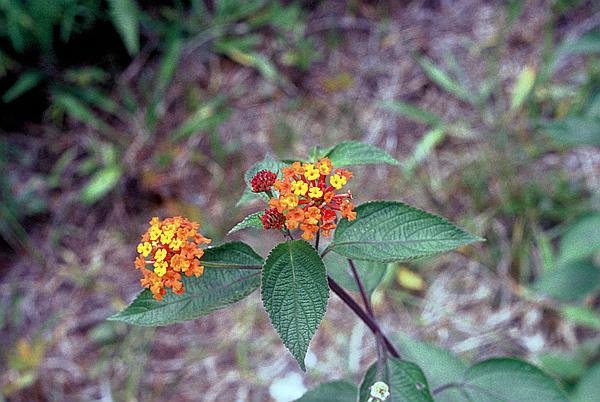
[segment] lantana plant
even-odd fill
[[[371,201],[355,206],[354,196],[349,190],[353,177],[350,166],[382,163],[398,166],[398,161],[382,150],[371,145],[350,141],[323,150],[315,149],[310,160],[279,161],[268,156],[245,173],[246,188],[239,204],[255,199],[262,200],[264,206],[231,229],[230,233],[249,228],[280,232],[282,241],[274,246],[266,258],[256,253],[248,244],[236,241],[209,247],[211,241],[200,233],[199,225],[181,217],[163,219],[152,218],[148,229],[141,237],[134,266],[142,272],[141,284],[145,289],[123,310],[109,319],[145,326],[161,326],[197,318],[223,308],[244,298],[260,287],[263,305],[277,333],[302,370],[306,370],[304,361],[310,343],[325,313],[331,290],[371,329],[376,346],[376,361],[367,369],[360,387],[344,380],[325,383],[301,398],[301,402],[336,401],[433,401],[482,401],[519,400],[565,401],[564,395],[553,380],[534,366],[518,360],[505,358],[489,359],[467,368],[465,363],[443,351],[400,337],[392,338],[378,325],[369,296],[381,279],[388,263],[404,262],[445,252],[483,240],[437,216],[397,201]]]

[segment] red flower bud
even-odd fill
[[[277,178],[276,174],[266,170],[262,170],[257,173],[251,180],[252,189],[254,193],[264,192],[270,190],[274,183]]]
[[[278,212],[276,208],[271,209],[265,211],[261,218],[261,221],[265,229],[281,229],[285,223],[285,216],[279,212]]]

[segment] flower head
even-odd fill
[[[167,288],[171,288],[173,292],[181,295],[184,291],[184,286],[181,281],[182,275],[199,277],[203,273],[204,267],[200,265],[200,259],[205,251],[198,247],[202,244],[208,244],[212,241],[198,232],[199,224],[178,216],[172,218],[168,218],[162,221],[155,217],[150,222],[150,227],[142,236],[137,248],[139,255],[136,259],[135,264],[136,269],[140,269],[144,277],[140,281],[142,286],[150,289],[156,300],[162,300]],[[151,269],[146,268],[151,265]]]
[[[369,401],[385,401],[390,396],[389,387],[385,382],[378,381],[373,384],[370,388],[370,397]]]
[[[261,170],[252,178],[251,182],[252,190],[256,193],[269,191],[277,179],[277,175],[275,173],[265,170]]]
[[[328,158],[323,158],[315,164],[295,162],[291,165],[282,169],[283,179],[274,181],[274,189],[279,191],[279,195],[270,199],[269,204],[270,210],[263,215],[263,227],[268,228],[281,228],[284,223],[287,229],[295,229],[299,227],[303,232],[302,237],[306,240],[312,239],[318,231],[322,230],[323,236],[329,236],[336,227],[337,216],[336,211],[340,212],[342,217],[352,220],[356,219],[356,213],[350,192],[337,194],[335,190],[341,190],[348,182],[352,176],[352,172],[342,169],[335,169]],[[266,219],[270,225],[264,224]],[[275,226],[270,222],[277,222]]]

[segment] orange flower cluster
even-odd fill
[[[144,278],[140,280],[142,286],[151,290],[155,299],[160,301],[166,293],[166,288],[171,288],[174,293],[179,294],[184,293],[184,286],[181,280],[183,272],[188,277],[194,275],[199,278],[205,268],[198,263],[205,251],[198,246],[204,244],[208,244],[212,241],[198,232],[199,224],[178,216],[161,221],[156,217],[152,218],[149,229],[142,236],[137,248],[139,254],[135,262],[135,267],[142,271]],[[147,269],[146,265],[152,265],[153,269]]]
[[[352,197],[350,192],[336,194],[335,190],[341,190],[352,176],[350,171],[338,168],[334,170],[331,161],[327,158],[322,158],[317,164],[295,162],[290,166],[282,169],[283,180],[276,180],[274,184],[275,190],[279,191],[279,197],[269,199],[269,206],[285,216],[285,226],[289,229],[295,229],[299,227],[303,231],[302,238],[306,240],[313,239],[315,234],[321,229],[324,236],[330,236],[332,231],[336,227],[337,211],[341,211],[341,216],[351,220],[357,219],[354,210],[354,204],[350,201]]]

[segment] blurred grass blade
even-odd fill
[[[558,46],[552,55],[547,65],[547,75],[551,75],[559,67],[561,59],[565,56],[570,55],[587,54],[600,53],[600,30],[595,30],[597,31],[590,32],[576,39],[564,41],[561,45]]]
[[[459,98],[472,104],[476,103],[475,100],[470,94],[468,90],[454,80],[434,64],[431,60],[424,56],[416,58],[418,62],[423,69],[426,75],[433,81],[451,94]]]
[[[82,190],[81,194],[81,198],[83,202],[89,205],[98,201],[114,188],[118,183],[122,174],[121,168],[117,165],[112,165],[101,169],[95,173]]]
[[[404,173],[410,174],[417,166],[421,162],[429,155],[436,145],[444,139],[446,134],[446,126],[439,126],[426,133],[416,145],[411,157],[406,160],[403,164]]]
[[[75,97],[69,94],[59,92],[54,95],[54,103],[58,106],[65,112],[72,117],[97,129],[104,131],[111,131],[111,128],[94,114],[85,104]]]
[[[132,56],[136,55],[139,51],[139,23],[140,11],[135,0],[108,0],[113,24],[119,33],[128,52]]]
[[[176,130],[172,132],[171,136],[173,140],[178,140],[189,137],[201,131],[216,128],[228,118],[232,114],[230,109],[219,110],[219,102],[214,101],[203,105],[198,108],[195,113],[179,126]]]
[[[404,102],[400,101],[386,101],[379,104],[385,108],[395,112],[411,120],[422,123],[430,125],[436,125],[441,122],[441,118],[435,114],[426,110]]]
[[[13,86],[12,86],[3,94],[2,99],[4,103],[8,103],[18,98],[22,95],[35,87],[43,80],[45,76],[41,73],[37,71],[31,70],[22,74]]]
[[[534,85],[536,76],[536,72],[534,66],[526,66],[520,73],[518,77],[512,90],[511,110],[516,110],[520,108],[529,95]]]
[[[600,146],[600,119],[580,117],[571,116],[560,120],[550,121],[542,123],[542,126],[557,142],[568,145],[591,145]]]
[[[159,96],[163,96],[163,92],[171,81],[177,68],[183,46],[183,42],[181,38],[177,37],[170,41],[162,58],[162,61],[158,72],[157,91]]]

